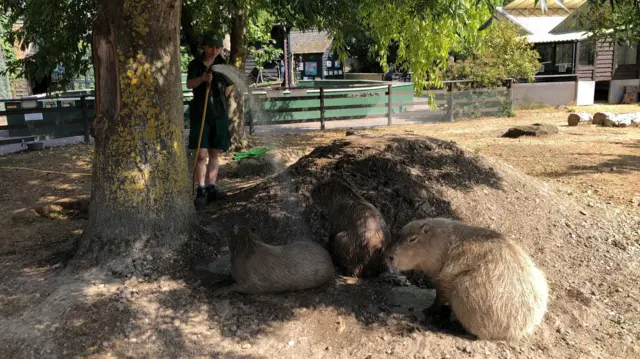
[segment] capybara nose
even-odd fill
[[[387,256],[387,260],[390,264],[394,259],[394,257],[392,256]]]

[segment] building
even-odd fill
[[[640,82],[640,54],[637,50],[637,45],[629,46],[604,41],[592,42],[584,28],[588,20],[584,16],[589,5],[586,0],[563,0],[566,9],[553,0],[548,0],[548,10],[544,13],[535,4],[535,0],[516,0],[503,7],[497,8],[498,19],[513,22],[521,28],[521,33],[533,44],[540,54],[542,66],[536,76],[536,82],[577,82],[576,97],[580,97],[584,103],[596,101],[606,101],[610,103],[619,103],[622,99],[625,86],[633,85],[637,86]]]
[[[327,32],[311,31],[304,32],[296,30],[292,30],[289,34],[289,38],[291,50],[294,60],[296,78],[300,80],[339,79],[344,79],[344,69],[338,58],[337,54],[331,51],[332,40]]]

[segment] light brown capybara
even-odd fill
[[[310,242],[297,242],[281,246],[272,246],[258,240],[256,235],[246,227],[235,227],[229,246],[231,259],[231,272],[236,284],[233,290],[238,292],[250,294],[276,293],[297,291],[319,287],[327,283],[333,279],[335,274],[330,255],[323,247],[318,244]]]
[[[492,340],[516,340],[534,332],[541,322],[547,310],[548,298],[548,286],[545,276],[523,249],[497,232],[489,229],[467,225],[458,221],[441,218],[415,220],[404,226],[396,241],[389,249],[386,260],[391,270],[404,271],[415,269],[423,272],[434,282],[436,290],[436,301],[424,311],[425,315],[436,315],[447,301],[460,324],[470,333],[481,339]]]
[[[387,223],[378,209],[355,192],[349,184],[342,178],[334,175],[328,181],[321,183],[315,187],[311,194],[314,202],[318,205],[329,220],[331,226],[328,246],[335,264],[343,275],[357,277],[372,277],[377,276],[386,270],[383,252],[390,235]]]

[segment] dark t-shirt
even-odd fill
[[[209,95],[210,97],[207,112],[210,113],[209,111],[219,107],[212,104],[212,101],[221,102],[217,104],[224,106],[221,108],[226,108],[226,101],[225,88],[231,85],[231,84],[226,77],[214,71]],[[202,60],[196,58],[189,63],[188,67],[187,80],[199,77],[206,71],[206,67]],[[203,107],[207,84],[204,82],[193,89],[193,97],[192,104],[196,105],[197,110],[201,113]],[[214,61],[214,64],[221,62],[219,61]],[[211,115],[215,115],[212,112]]]

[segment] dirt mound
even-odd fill
[[[378,207],[394,232],[410,221],[419,218],[439,216],[458,219],[482,225],[490,225],[502,215],[502,227],[511,222],[522,222],[523,218],[514,218],[517,212],[527,211],[525,226],[541,227],[550,224],[541,218],[533,224],[528,219],[545,195],[545,186],[530,178],[513,174],[510,168],[470,154],[453,143],[431,138],[409,137],[362,137],[352,136],[347,139],[335,141],[330,145],[317,148],[284,171],[234,196],[210,209],[210,227],[226,234],[233,224],[249,224],[259,229],[263,240],[270,243],[279,243],[305,239],[323,241],[328,238],[328,222],[311,200],[310,193],[317,184],[325,180],[333,173],[339,173],[359,194]],[[518,196],[530,193],[528,201]],[[467,196],[476,197],[473,201],[463,200]],[[523,229],[521,224],[507,226]]]
[[[549,312],[532,342],[532,346],[552,356],[563,357],[562,346],[550,346],[546,342],[570,343],[570,352],[578,351],[586,355],[621,350],[617,344],[607,347],[593,345],[593,338],[600,338],[605,332],[624,342],[625,334],[603,319],[602,313],[607,311],[624,322],[637,306],[628,299],[626,291],[637,292],[633,279],[638,268],[638,261],[634,259],[638,230],[637,219],[625,215],[582,208],[573,198],[548,184],[531,177],[502,162],[474,155],[458,147],[455,143],[425,137],[367,137],[351,136],[316,149],[282,172],[207,209],[202,218],[218,246],[225,246],[227,234],[235,223],[257,227],[262,240],[268,243],[285,243],[297,240],[312,240],[324,243],[328,238],[328,222],[309,198],[311,190],[332,173],[339,173],[367,200],[378,207],[394,233],[413,219],[439,216],[458,219],[470,224],[493,228],[520,243],[531,255],[547,276],[550,288]],[[603,221],[616,232],[606,233],[601,225]],[[615,285],[607,285],[614,277]]]

